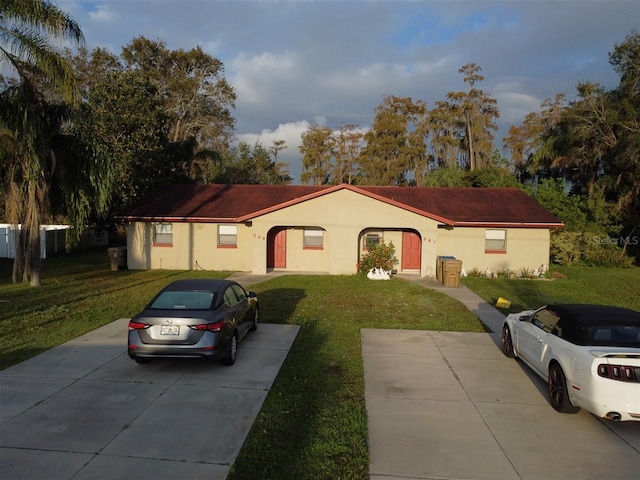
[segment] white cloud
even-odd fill
[[[271,146],[274,141],[285,140],[289,149],[295,148],[296,152],[298,147],[301,143],[301,134],[307,130],[311,124],[304,119],[299,121],[280,124],[275,130],[264,129],[259,133],[246,133],[238,135],[239,140],[251,144],[258,142],[267,148]]]
[[[500,112],[500,119],[501,123],[506,123],[510,125],[519,125],[524,119],[527,114],[535,111],[539,111],[544,98],[538,98],[537,96],[526,93],[526,79],[521,79],[517,80],[509,80],[499,83],[492,87],[491,91],[491,95],[497,100]]]
[[[112,23],[116,20],[118,16],[116,12],[110,6],[105,4],[96,5],[94,9],[88,13],[89,18],[93,21],[107,24]]]
[[[302,167],[301,166],[299,147],[301,144],[301,136],[311,125],[307,120],[301,120],[300,121],[290,122],[278,125],[274,130],[265,129],[258,133],[246,133],[238,135],[238,140],[253,145],[257,142],[266,148],[271,147],[275,141],[285,140],[287,148],[279,151],[278,161],[289,165],[289,171],[292,178],[298,182]]]
[[[231,81],[235,88],[240,102],[248,104],[266,105],[273,99],[274,91],[280,89],[282,85],[295,80],[298,75],[294,55],[287,53],[280,54],[269,52],[264,52],[253,56],[242,53],[232,60],[230,65],[231,75]]]

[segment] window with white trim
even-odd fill
[[[501,253],[506,252],[506,230],[500,229],[487,229],[485,232],[485,252],[499,252]]]
[[[305,228],[303,236],[303,248],[316,249],[323,249],[323,242],[324,230],[317,228]]]
[[[383,242],[383,235],[379,232],[369,232],[364,235],[363,240],[363,248],[365,251],[378,246]]]
[[[154,226],[154,238],[153,243],[156,245],[173,245],[172,230],[172,223],[155,223]]]
[[[237,247],[237,225],[218,225],[218,247]]]

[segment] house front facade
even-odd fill
[[[506,270],[537,269],[548,266],[550,230],[564,225],[519,189],[360,187],[344,184],[336,186],[222,185],[170,185],[159,188],[119,217],[127,222],[127,261],[129,269],[230,270],[263,274],[271,270],[336,274],[355,274],[360,259],[370,244],[393,243],[398,260],[397,271],[428,277],[435,276],[437,256],[451,256],[461,260],[466,270]]]

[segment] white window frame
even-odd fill
[[[324,239],[324,230],[320,228],[304,228],[303,237],[303,249],[323,249]]]
[[[363,237],[363,251],[369,251],[368,239],[376,240],[373,242],[375,243],[374,247],[381,245],[384,241],[383,232],[377,231],[368,231]]]
[[[173,224],[171,223],[153,223],[153,241],[154,245],[160,245],[173,246],[173,234],[172,230]]]
[[[485,232],[485,252],[492,253],[499,252],[497,253],[502,253],[506,252],[507,248],[507,233],[505,229],[486,229]]]
[[[218,247],[229,248],[237,247],[237,225],[223,224],[225,225],[218,225],[218,229],[217,242]]]

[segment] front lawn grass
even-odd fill
[[[499,308],[504,314],[530,309],[536,309],[548,304],[569,303],[582,303],[620,306],[640,311],[640,267],[620,268],[573,267],[553,267],[551,272],[566,277],[551,280],[543,279],[530,280],[498,278],[464,278],[461,282],[494,306],[499,296],[511,301],[511,307],[507,309]]]

